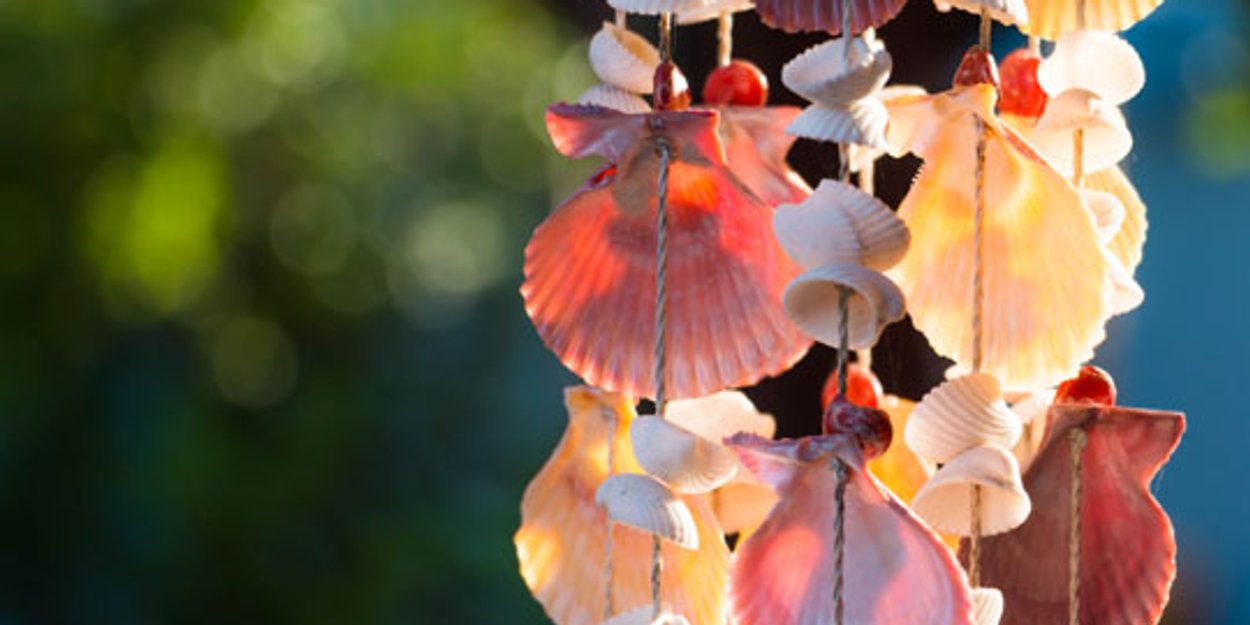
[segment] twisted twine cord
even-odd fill
[[[617,9],[614,14],[615,25],[622,29],[627,27],[627,14],[625,11]]]
[[[666,279],[668,255],[667,244],[668,227],[667,210],[668,181],[672,149],[671,145],[665,140],[660,140],[656,148],[659,156],[659,172],[657,188],[657,261],[654,358],[655,410],[657,415],[663,417],[667,401],[666,376],[666,300],[667,296]]]
[[[1074,145],[1073,164],[1073,186],[1079,189],[1083,185],[1084,169],[1084,138],[1085,132],[1083,128],[1077,128],[1073,134]]]
[[[971,499],[971,528],[969,546],[969,558],[968,571],[970,585],[974,588],[980,587],[980,541],[982,530],[982,486],[973,484]]]
[[[718,24],[717,37],[718,45],[717,54],[718,66],[727,66],[731,62],[733,43],[733,26],[734,20],[733,13],[729,11],[720,11],[718,18]]]
[[[661,577],[663,569],[663,560],[661,556],[661,539],[658,534],[653,534],[652,539],[653,543],[652,558],[651,583],[652,607],[652,617],[653,621],[659,617],[661,612]]]
[[[838,396],[845,397],[847,392],[848,383],[849,343],[849,301],[852,290],[845,286],[838,285],[839,327],[839,343],[837,354]]]
[[[1069,430],[1069,441],[1071,454],[1069,552],[1069,610],[1068,621],[1069,625],[1079,625],[1079,608],[1080,566],[1081,562],[1080,553],[1081,526],[1080,511],[1080,503],[1082,492],[1081,470],[1082,464],[1082,453],[1088,441],[1086,431],[1080,427]]]
[[[843,581],[845,541],[845,495],[848,479],[848,468],[842,459],[835,457],[833,466],[836,477],[834,531],[834,541],[833,545],[834,557],[833,599],[834,603],[834,625],[843,625],[845,608],[844,603]]]

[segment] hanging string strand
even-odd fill
[[[982,531],[981,513],[982,501],[982,490],[980,485],[974,485],[972,489],[971,516],[971,527],[969,547],[968,575],[970,585],[974,588],[980,587],[980,568],[979,564],[980,548],[980,538]]]
[[[654,359],[655,411],[657,416],[664,417],[667,399],[666,386],[666,306],[667,290],[666,286],[667,260],[667,232],[668,228],[667,209],[668,180],[672,149],[671,145],[665,140],[660,140],[657,146],[659,161],[659,169],[657,189],[657,261]]]
[[[1079,592],[1080,582],[1080,551],[1081,531],[1080,504],[1082,493],[1082,485],[1081,472],[1083,451],[1088,441],[1087,434],[1083,428],[1078,427],[1069,431],[1069,442],[1071,453],[1070,495],[1069,510],[1070,519],[1069,536],[1069,580],[1068,588],[1069,610],[1068,621],[1069,625],[1079,625],[1080,620],[1079,616],[1080,602]]]
[[[616,26],[623,29],[627,27],[627,13],[622,10],[615,10],[614,18]]]
[[[845,494],[848,478],[848,467],[842,459],[834,456],[833,467],[836,479],[834,498],[835,505],[833,550],[834,562],[833,583],[834,625],[843,625],[845,613],[844,584],[845,520]],[[838,396],[845,398],[848,386],[849,340],[849,301],[852,290],[839,284],[838,289],[839,329],[839,340],[837,356]],[[844,58],[847,66],[851,66],[852,10],[851,0],[841,0],[842,35]],[[839,152],[839,179],[844,184],[850,184],[850,145],[841,142],[838,146]]]
[[[608,520],[607,525],[604,560],[605,596],[604,621],[610,619],[615,613],[614,588],[614,574],[613,555],[614,547],[612,522]],[[618,425],[615,418],[615,414],[605,410],[604,414],[610,423],[606,439],[607,451],[607,462],[606,477],[613,475],[615,470],[615,452],[614,448],[615,436]]]
[[[1074,151],[1073,158],[1073,186],[1079,189],[1083,185],[1084,169],[1084,136],[1085,132],[1083,128],[1077,128],[1073,134],[1074,143],[1073,147]]]
[[[661,539],[658,534],[653,534],[652,539],[653,543],[652,556],[651,583],[652,611],[652,616],[653,622],[661,615],[661,577],[663,569],[663,560],[661,556]]]
[[[833,466],[836,478],[835,497],[834,540],[833,546],[834,564],[833,594],[834,606],[834,625],[843,625],[845,608],[843,587],[845,540],[845,495],[848,479],[848,468],[843,460],[835,456]]]
[[[732,58],[733,38],[733,26],[734,20],[733,13],[729,11],[720,11],[718,18],[718,22],[717,39],[718,43],[717,56],[718,66],[728,66]]]

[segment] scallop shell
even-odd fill
[[[842,8],[847,0],[756,0],[756,9],[764,23],[787,32],[806,31],[821,31],[836,36],[842,33]],[[852,33],[861,33],[870,28],[880,26],[894,17],[903,7],[905,0],[851,0]]]
[[[1029,23],[1020,28],[1027,34],[1053,41],[1065,34],[1082,28],[1101,31],[1116,32],[1127,29],[1145,17],[1161,4],[1163,0],[1025,0],[1029,11]],[[1079,12],[1083,6],[1085,19],[1080,19]]]
[[[913,411],[903,432],[907,446],[925,463],[932,465],[948,463],[966,450],[983,445],[992,445],[1010,449],[1020,437],[1022,426],[1020,418],[1013,413],[1002,399],[999,382],[992,376],[983,374],[968,374],[944,382],[925,395]]]
[[[1146,216],[1146,207],[1130,181],[1117,166],[1086,175],[1084,182],[1086,188],[1105,191],[1113,194],[1119,199],[1125,210],[1125,218],[1119,231],[1109,243],[1107,247],[1131,276],[1142,259],[1142,251],[1148,226]]]
[[[669,485],[675,491],[681,493],[704,493],[715,489],[729,481],[737,470],[736,457],[720,444],[693,433],[658,416],[643,416],[634,421],[631,431],[636,458],[647,473]]]
[[[1114,315],[1124,314],[1138,307],[1143,303],[1145,294],[1143,289],[1129,273],[1120,265],[1118,261],[1112,260],[1109,278],[1109,303],[1110,313]]]
[[[995,588],[979,587],[972,589],[973,617],[973,625],[998,625],[1002,617],[1004,609],[1004,603],[1001,591]]]
[[[1119,231],[1123,224],[1126,212],[1122,203],[1112,194],[1105,192],[1087,189],[1079,189],[1083,201],[1093,216],[1101,241],[1105,243],[1111,240]]]
[[[886,149],[885,132],[889,116],[885,106],[875,98],[864,98],[839,108],[832,108],[819,104],[814,104],[804,109],[786,129],[787,133],[799,137],[820,141],[859,145],[881,150]]]
[[[717,108],[722,118],[717,131],[723,143],[726,161],[730,163],[735,175],[760,199],[770,206],[788,202],[801,202],[811,194],[812,190],[798,173],[793,170],[787,161],[787,154],[797,138],[783,131],[802,110],[792,106],[725,106]]]
[[[776,425],[772,415],[759,412],[749,398],[740,391],[726,390],[696,399],[677,400],[668,403],[665,408],[665,417],[671,422],[712,441],[720,441],[739,432],[746,432],[769,438],[774,436]]]
[[[1014,456],[1002,448],[987,445],[971,448],[956,456],[943,465],[919,491],[911,503],[912,509],[933,528],[944,533],[965,536],[970,535],[972,530],[971,505],[974,488],[981,487],[981,536],[990,536],[1009,531],[1024,522],[1031,509],[1031,502],[1022,485],[1019,466]]]
[[[632,398],[587,387],[572,387],[565,390],[565,402],[568,409],[568,426],[556,449],[525,490],[521,505],[521,525],[514,538],[522,578],[553,621],[562,625],[599,625],[605,613],[605,589],[608,579],[604,558],[610,535],[612,543],[612,586],[617,606],[651,604],[650,568],[653,546],[651,537],[631,528],[610,524],[605,511],[592,499],[599,485],[610,473],[642,471],[634,458],[629,428],[634,416]],[[724,625],[726,617],[726,587],[729,553],[716,517],[703,497],[683,496],[700,532],[698,551],[690,551],[665,541],[661,547],[664,564],[661,588],[662,602],[690,619],[693,625]]]
[[[601,625],[690,625],[689,621],[681,615],[672,613],[671,608],[662,607],[660,614],[654,616],[654,606],[647,604],[620,613],[604,621]]]
[[[733,13],[750,10],[754,5],[754,0],[711,0],[706,7],[678,13],[677,18],[678,23],[684,25],[697,23],[717,18],[723,13]]]
[[[1113,166],[1129,154],[1132,146],[1132,136],[1119,110],[1089,91],[1074,87],[1049,100],[1046,109],[1029,136],[1030,144],[1051,163],[1058,172],[1067,177],[1073,176],[1075,171],[1075,130],[1082,130],[1083,170],[1096,171]]]
[[[1111,105],[1117,106],[1130,99],[1143,88],[1145,80],[1145,70],[1141,59],[1133,47],[1121,37],[1112,33],[1093,30],[1080,30],[1064,34],[1056,43],[1053,52],[1040,63],[1037,72],[1037,81],[1052,98],[1070,89],[1083,89],[1092,92]]]
[[[834,39],[815,45],[785,64],[782,70],[782,82],[790,89],[807,100],[833,108],[845,107],[853,102],[873,95],[885,85],[891,71],[892,61],[883,44],[870,35],[858,37]]]
[[[1024,0],[935,0],[935,4],[939,11],[948,12],[953,8],[979,15],[984,10],[988,10],[990,17],[1001,23],[1021,27],[1029,22],[1029,10]]]
[[[624,27],[619,26],[611,22],[604,22],[602,28],[592,37],[589,48],[590,66],[603,82],[636,94],[648,94],[652,92],[655,69],[659,62],[659,52],[646,39]]]
[[[882,274],[855,264],[837,264],[817,268],[800,275],[785,290],[783,300],[786,311],[801,330],[816,340],[831,346],[838,346],[841,315],[839,308],[839,287],[845,287],[851,290],[847,309],[849,318],[848,347],[852,349],[865,349],[874,345],[885,326],[902,318],[905,312],[903,297],[897,286]]]
[[[687,13],[702,10],[713,4],[716,0],[608,0],[608,4],[615,9],[634,14],[655,15],[666,13]]]
[[[736,478],[708,496],[710,506],[715,513],[723,531],[727,534],[738,533],[740,541],[747,537],[758,528],[778,501],[778,497],[771,487],[755,479],[748,470],[741,468]]]
[[[603,107],[630,114],[641,114],[651,112],[651,107],[647,101],[635,94],[615,86],[604,84],[599,84],[591,87],[578,98],[576,103]]]
[[[810,197],[801,204],[780,205],[774,214],[774,231],[781,245],[794,260],[806,268],[848,262],[856,262],[872,269],[883,271],[897,263],[907,251],[910,239],[906,226],[883,202],[855,187],[830,179],[823,179]]]
[[[690,510],[669,488],[654,478],[642,474],[623,473],[608,476],[595,492],[595,502],[606,509],[608,517],[613,522],[629,526],[651,534],[655,534],[684,548],[692,550],[698,549],[699,543],[698,531]]]

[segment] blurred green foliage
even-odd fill
[[[559,403],[558,364],[519,361],[539,353],[516,296],[523,235],[550,207],[549,187],[568,191],[585,171],[561,160],[547,144],[541,114],[548,102],[574,97],[590,80],[581,43],[542,6],[522,0],[5,0],[0,9],[0,327],[0,623],[303,623],[538,622],[542,611],[525,595],[507,538],[516,526],[516,494],[563,423],[559,412],[521,439],[491,423],[493,438],[464,425],[479,416],[545,410]],[[550,397],[523,402],[538,375]]]

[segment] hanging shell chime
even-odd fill
[[[564,392],[569,419],[563,438],[524,492],[515,543],[523,581],[556,625],[830,625],[900,623],[919,625],[1153,625],[1161,618],[1175,574],[1175,542],[1167,515],[1149,491],[1150,480],[1175,450],[1185,425],[1181,413],[1118,407],[1110,375],[1086,364],[1104,338],[1107,319],[1141,306],[1145,295],[1135,279],[1147,231],[1146,206],[1119,164],[1132,149],[1132,134],[1119,107],[1143,88],[1145,66],[1118,32],[1146,16],[1161,0],[934,0],[938,8],[979,14],[982,38],[964,57],[945,92],[888,83],[894,61],[874,30],[898,14],[906,0],[606,0],[615,15],[591,37],[588,57],[599,83],[546,111],[547,132],[561,155],[602,158],[600,170],[538,225],[525,250],[522,298],[537,333],[558,359],[588,384]],[[837,361],[823,392],[819,435],[776,440],[773,420],[736,389],[788,370],[815,341],[836,349]],[[916,402],[887,393],[871,370],[872,349],[887,326],[909,315],[937,353],[954,361],[947,378]],[[773,28],[830,34],[780,68],[783,85],[809,103],[804,108],[771,105],[765,72],[733,53],[733,15],[753,8]],[[717,20],[716,64],[695,101],[673,54],[672,35],[681,25]],[[872,194],[877,159],[915,154],[924,164],[896,211]],[[809,185],[785,160],[796,139],[836,145],[838,174]],[[988,45],[995,22],[1031,35],[1033,43],[996,62]],[[630,29],[630,20],[658,19],[655,44]],[[649,414],[635,412],[641,398],[654,400]],[[1055,42],[1043,57],[1037,37]]]

